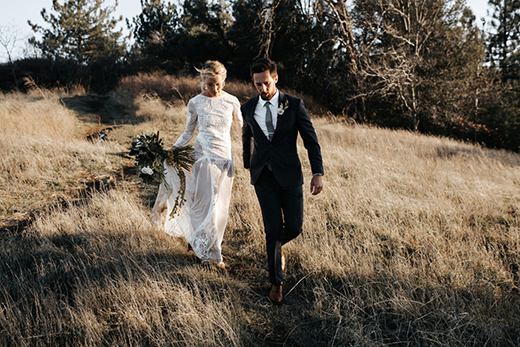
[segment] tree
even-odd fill
[[[253,61],[261,56],[262,36],[261,15],[264,5],[264,0],[234,0],[232,6],[232,10],[234,21],[227,34],[228,39],[231,47],[231,53],[233,58],[231,62],[229,71],[236,76],[244,80],[250,80],[249,69]]]
[[[491,26],[494,30],[490,34],[488,46],[488,60],[493,66],[501,71],[504,80],[520,78],[520,74],[518,70],[520,63],[520,0],[489,0],[489,4],[492,8],[492,18],[490,22]]]
[[[358,28],[362,29],[361,40],[356,41],[356,25],[346,0],[317,0],[315,4],[315,11],[318,20],[325,27],[330,28],[330,34],[323,41],[319,48],[333,46],[333,52],[329,65],[334,68],[329,73],[331,83],[338,85],[338,89],[343,90],[342,98],[351,102],[343,105],[343,114],[348,106],[352,106],[354,118],[362,122],[366,121],[365,98],[370,95],[366,81],[367,75],[364,69],[368,66],[367,58],[372,45],[373,46],[380,34],[377,28],[381,26],[381,21],[377,6],[364,10],[359,10],[358,16],[361,18],[367,15],[368,19],[358,20]],[[375,35],[368,41],[367,36]]]
[[[197,66],[209,59],[219,60],[228,66],[231,59],[231,44],[227,36],[233,22],[229,4],[224,1],[217,1],[210,3],[205,0],[185,0],[178,15],[175,7],[162,1],[155,0],[142,2],[143,12],[138,18],[134,19],[134,30],[139,48],[134,50],[138,61],[146,63],[144,70],[159,70],[169,73],[178,73],[193,72],[193,66]]]
[[[301,84],[303,75],[307,72],[309,60],[318,43],[314,38],[314,31],[315,27],[312,16],[309,9],[304,7],[303,2],[295,0],[277,0],[272,2],[268,2],[263,14],[263,29],[262,52],[264,56],[268,56],[279,63],[279,68],[282,72],[281,79],[281,83],[301,90],[305,90],[305,86]]]
[[[215,59],[220,61],[227,65],[231,59],[231,54],[232,50],[227,35],[233,23],[230,4],[223,1],[216,1],[211,3],[205,0],[185,0],[183,4],[183,14],[181,21],[180,39],[175,43],[178,49],[184,53],[185,59],[185,65],[198,65],[209,59]]]
[[[159,42],[163,42],[167,34],[172,32],[177,28],[178,22],[178,16],[175,5],[171,4],[170,2],[166,3],[161,0],[141,0],[142,12],[133,19],[133,26],[127,21],[128,28],[132,30],[137,44],[142,47]]]
[[[337,31],[328,40],[333,40],[343,57],[339,56],[339,63],[347,63],[348,69],[346,79],[351,81],[353,94],[346,97],[355,100],[364,108],[363,98],[371,98],[376,101],[375,105],[384,105],[384,112],[397,115],[404,113],[410,121],[410,128],[417,130],[422,119],[426,116],[433,105],[437,107],[442,104],[442,100],[436,99],[434,92],[440,85],[446,85],[447,75],[453,76],[453,72],[445,73],[462,67],[453,63],[464,57],[463,64],[481,64],[481,56],[471,56],[467,54],[473,49],[462,45],[466,32],[462,23],[467,8],[462,0],[451,1],[443,0],[383,0],[376,2],[369,0],[358,0],[350,10],[344,0],[319,0],[321,21],[333,22]],[[389,103],[394,105],[393,110],[388,107]]]
[[[127,20],[127,27],[132,30],[136,42],[132,50],[132,59],[134,64],[138,64],[140,69],[147,70],[159,70],[157,69],[171,70],[172,50],[170,43],[178,33],[179,17],[175,5],[158,0],[141,0],[142,13],[133,18],[133,25]]]
[[[16,89],[19,89],[19,86],[17,78],[15,69],[15,65],[12,59],[12,55],[15,48],[20,39],[19,31],[13,26],[0,26],[0,46],[2,46],[5,51],[7,55],[8,60],[8,64],[11,66],[11,70],[15,84]]]
[[[263,57],[269,57],[277,62],[281,77],[279,83],[283,87],[289,87],[303,92],[314,93],[318,99],[330,97],[330,90],[321,87],[326,85],[323,74],[327,71],[329,51],[325,48],[316,52],[322,40],[327,28],[317,25],[313,12],[312,1],[280,0],[271,1],[259,0],[236,0],[233,4],[233,24],[228,32],[227,37],[231,44],[233,53],[231,62],[234,70],[239,72],[239,76],[243,79],[249,79],[249,68],[254,60]]]
[[[52,57],[56,59],[70,59],[77,62],[80,66],[89,64],[96,61],[105,59],[116,60],[122,56],[125,50],[125,43],[121,42],[122,29],[116,32],[115,28],[118,22],[122,21],[122,17],[114,20],[111,16],[118,4],[117,0],[114,6],[103,8],[104,0],[68,0],[62,5],[57,0],[53,0],[52,10],[56,13],[48,14],[45,8],[41,11],[42,19],[49,24],[51,28],[44,28],[28,21],[34,32],[42,33],[42,39],[38,40],[34,37],[30,38],[30,43],[42,51],[43,55]]]
[[[481,109],[478,115],[490,131],[489,145],[520,151],[520,28],[520,0],[489,0],[490,10],[492,18],[490,22],[492,31],[488,33],[487,59],[490,64],[491,74],[496,74],[499,78],[490,81],[490,85],[486,86],[491,92],[481,98]]]

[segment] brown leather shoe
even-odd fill
[[[269,298],[273,304],[277,305],[281,303],[283,299],[283,286],[282,284],[280,285],[272,285],[271,292],[270,290]]]

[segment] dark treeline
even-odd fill
[[[69,0],[63,5],[54,0],[50,13],[43,9],[42,16],[48,25],[41,27],[29,23],[42,39],[32,39],[31,43],[39,52],[38,57],[21,59],[1,65],[2,89],[10,89],[29,75],[40,85],[49,86],[81,83],[93,91],[103,93],[115,88],[121,76],[144,72],[156,72],[175,75],[194,74],[194,68],[208,59],[216,59],[226,64],[230,79],[249,80],[249,66],[255,58],[269,57],[279,63],[280,85],[311,96],[333,114],[358,122],[393,128],[401,128],[473,141],[494,147],[520,151],[520,54],[518,48],[520,33],[520,4],[515,0],[489,0],[492,18],[486,26],[490,32],[480,30],[472,13],[463,0],[359,0],[351,3],[339,0],[185,0],[175,4],[161,0],[141,0],[142,13],[125,21],[133,36],[133,45],[128,47],[130,40],[114,28],[123,18],[112,18],[115,7],[104,7],[102,0]]]

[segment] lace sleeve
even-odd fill
[[[242,128],[243,124],[243,119],[241,111],[240,103],[236,97],[233,103],[233,120],[239,123],[240,128]]]
[[[186,145],[193,137],[197,126],[198,117],[195,111],[195,107],[194,103],[190,100],[187,107],[187,117],[186,126],[184,131],[178,139],[173,146],[178,147]]]

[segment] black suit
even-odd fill
[[[303,195],[302,191],[303,177],[301,166],[297,151],[297,138],[299,133],[307,150],[313,174],[323,174],[323,168],[320,148],[315,131],[301,99],[280,92],[279,99],[280,106],[288,101],[288,107],[283,114],[278,116],[275,132],[271,141],[267,138],[254,117],[255,108],[259,100],[259,96],[251,99],[241,107],[244,123],[242,134],[244,167],[250,170],[251,182],[255,187],[256,193],[262,210],[266,239],[271,284],[280,284],[283,280],[283,273],[281,269],[281,246],[298,236],[301,232],[303,221]],[[253,139],[253,148],[251,148],[251,139]]]

